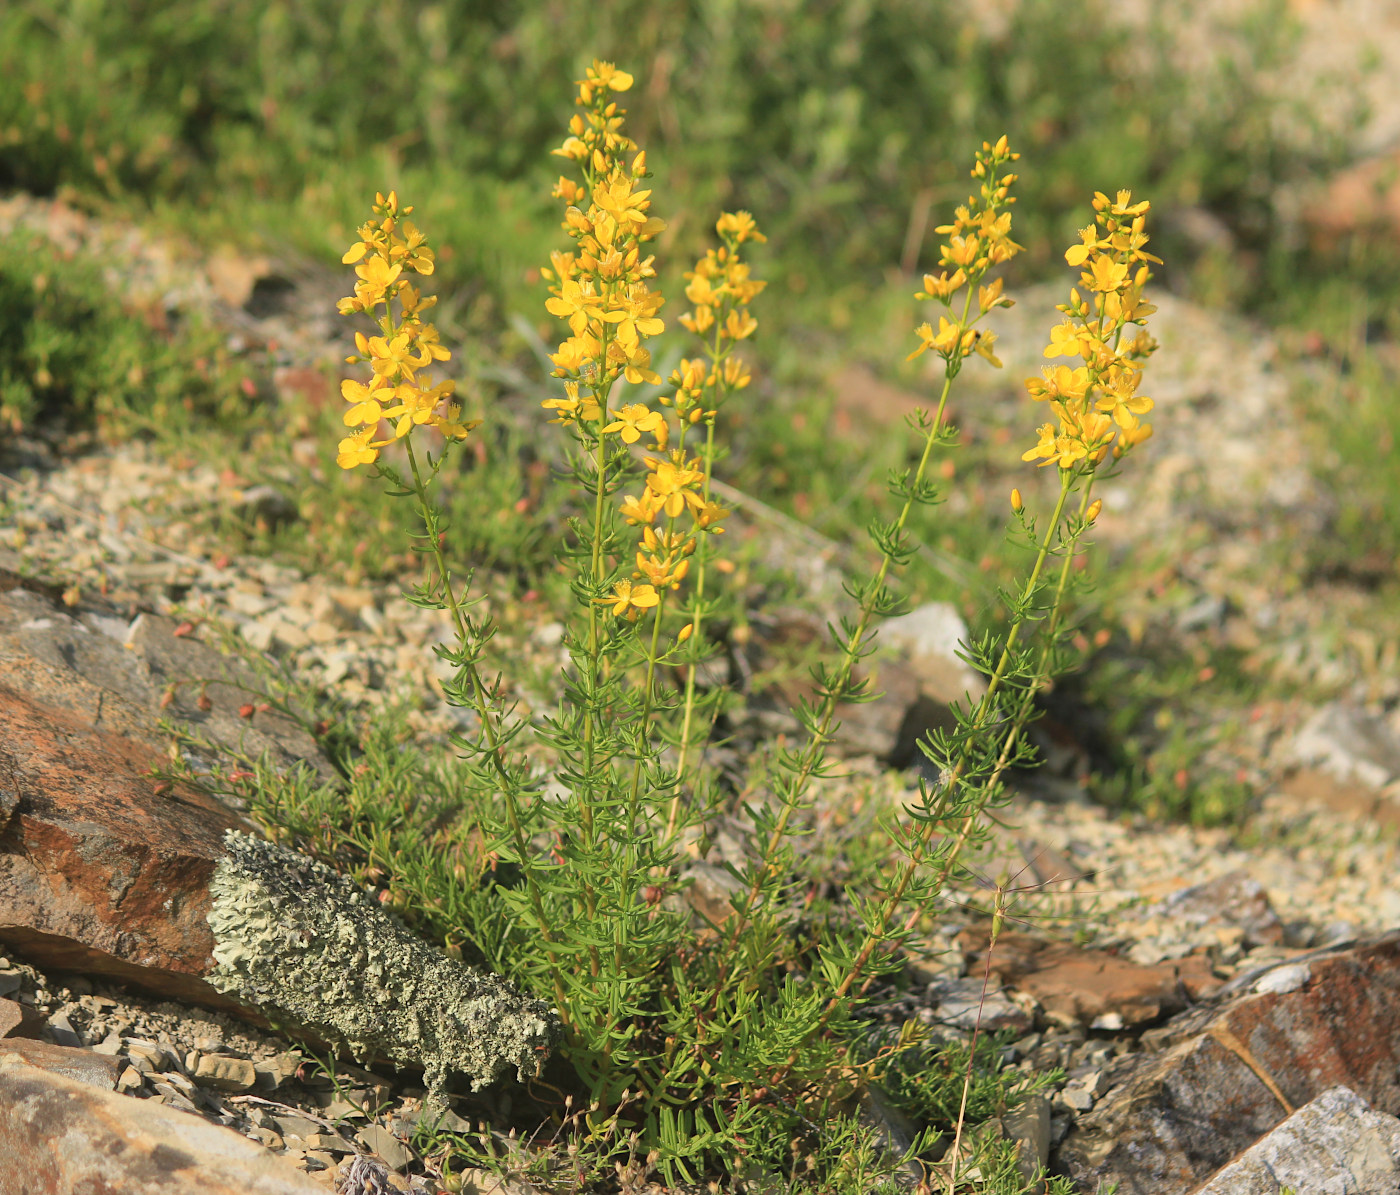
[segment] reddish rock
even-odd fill
[[[60,1046],[47,1042],[25,1038],[8,1038],[0,1041],[0,1066],[7,1059],[18,1059],[27,1065],[85,1085],[110,1091],[115,1088],[118,1076],[124,1064],[114,1058],[83,1049]]]
[[[144,743],[92,728],[82,717],[0,689],[0,939],[40,966],[104,975],[174,997],[227,1008],[232,1004],[200,978],[212,965],[213,937],[205,919],[209,904],[208,886],[226,829],[241,825],[236,815],[212,798],[181,786],[159,786],[148,772],[161,758]]]
[[[1331,1087],[1347,1086],[1383,1114],[1400,1113],[1400,933],[1393,933],[1352,949],[1294,960],[1252,980],[1223,1007],[1207,1005],[1191,1010],[1171,1025],[1162,1054],[1131,1056],[1113,1073],[1114,1088],[1080,1121],[1059,1150],[1057,1168],[1088,1190],[1116,1182],[1120,1195],[1175,1195],[1189,1191],[1293,1113]]]
[[[32,1037],[37,1036],[43,1023],[42,1019],[33,1008],[15,1001],[0,998],[0,1038]]]
[[[275,1156],[233,1130],[147,1100],[134,1099],[101,1090],[0,1054],[0,1160],[0,1192],[4,1195],[70,1195],[75,1192],[119,1192],[123,1195],[168,1195],[172,1192],[198,1192],[202,1195],[325,1195],[325,1189],[295,1168],[289,1160]]]
[[[1149,1023],[1166,1013],[1176,1012],[1220,987],[1206,958],[1197,956],[1146,966],[1101,950],[1084,949],[1022,933],[1001,933],[992,953],[992,970],[1001,976],[1004,986],[1034,996],[1050,1020],[1062,1024],[1099,1024],[1108,1029]],[[988,940],[986,929],[967,929],[958,937],[959,945],[969,953],[970,971],[980,975]]]

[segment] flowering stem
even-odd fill
[[[915,504],[914,495],[922,484],[939,432],[960,360],[952,357],[947,363],[942,390],[912,482],[885,549],[873,584],[862,601],[854,630],[847,641],[836,680],[826,686],[814,731],[797,761],[781,810],[764,849],[760,868],[756,869],[741,906],[734,911],[725,957],[734,952],[785,835],[792,815],[824,758],[840,696],[848,692],[861,647],[873,617],[874,605],[896,560],[891,549],[898,543]],[[969,287],[960,324],[966,326],[973,293]],[[842,995],[854,978],[849,975],[842,987]],[[866,959],[873,944],[862,955]]]
[[[459,646],[463,653],[463,666],[471,685],[473,707],[479,718],[489,760],[498,778],[512,834],[541,936],[549,944],[554,938],[533,869],[529,864],[531,853],[518,802],[518,781],[507,766],[503,755],[501,729],[487,689],[475,660],[465,657],[473,638],[462,602],[454,590],[443,544],[437,530],[437,519],[410,437],[404,441],[413,478],[415,494],[435,564],[442,601],[450,613]],[[561,1011],[566,1007],[555,952],[547,945],[546,952],[553,966],[555,995]]]
[[[983,788],[983,799],[966,816],[950,849],[939,865],[939,886],[947,881],[985,805],[985,797],[992,792],[1008,766],[1024,728],[1036,694],[1048,679],[1049,658],[1057,631],[1074,556],[1073,542],[1064,553],[1053,601],[1047,619],[1045,634],[1032,683],[1026,690],[1017,708],[997,760]],[[1081,524],[1090,501],[1094,478],[1091,472],[1082,494],[1078,514]]]
[[[887,929],[901,900],[923,862],[924,851],[938,819],[929,818],[914,832],[910,859],[906,861],[895,884],[890,890],[849,971],[828,1001],[813,1032],[820,1031],[860,977],[877,947],[885,939]],[[1013,623],[997,666],[972,716],[969,736],[982,728],[993,707],[993,698],[1006,674],[1017,639],[1026,619],[1022,614]],[[1023,610],[1034,595],[1074,479],[1070,471],[1062,469],[1060,494],[1031,573],[1024,588],[1020,605]],[[937,801],[938,809],[946,807],[967,765],[969,747],[965,744],[952,771],[941,783]],[[976,815],[974,811],[964,822],[965,829],[969,829]]]
[[[681,795],[679,779],[685,775],[692,739],[692,725],[695,711],[697,666],[693,661],[687,667],[683,712],[677,767],[678,783],[668,811],[666,834],[668,839],[673,835],[678,817]],[[702,642],[705,588],[708,552],[708,536],[701,536],[696,546],[696,559],[692,625],[692,634],[697,645]],[[707,419],[707,432],[704,455],[704,475],[702,497],[706,504],[710,502],[714,454],[715,418]]]

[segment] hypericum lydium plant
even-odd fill
[[[750,368],[735,351],[759,326],[749,307],[763,289],[744,255],[762,237],[748,212],[722,214],[714,247],[686,275],[684,327],[696,343],[652,403],[630,388],[662,385],[646,343],[665,330],[650,243],[665,226],[652,212],[645,153],[629,138],[617,97],[633,85],[627,73],[597,61],[578,84],[577,111],[559,153],[574,169],[555,185],[571,247],[552,254],[547,309],[568,327],[551,359],[562,393],[543,404],[566,435],[576,513],[561,551],[573,597],[559,709],[531,721],[517,716],[503,680],[484,664],[495,627],[450,568],[448,529],[430,494],[449,447],[469,434],[449,381],[432,385],[425,371],[449,356],[421,315],[430,306],[405,276],[432,272],[432,253],[391,192],[345,258],[360,278],[341,311],[373,315],[381,334],[356,339],[369,379],[344,383],[349,428],[336,460],[344,469],[370,463],[416,506],[429,573],[410,600],[448,613],[456,643],[434,649],[456,669],[446,699],[473,712],[472,729],[454,740],[467,764],[458,820],[402,847],[436,877],[435,926],[496,969],[556,1004],[565,1032],[559,1058],[532,1085],[532,1095],[597,1156],[645,1157],[670,1181],[751,1169],[834,1185],[865,1169],[874,1139],[855,1122],[856,1097],[926,1038],[916,1023],[882,1038],[859,1014],[903,963],[903,949],[985,829],[984,810],[1002,797],[1007,768],[1032,762],[1024,736],[1037,693],[1063,664],[1073,560],[1101,505],[1090,496],[1097,477],[1149,434],[1140,363],[1155,347],[1140,327],[1148,314],[1145,204],[1095,195],[1096,218],[1066,258],[1083,271],[1045,355],[1078,358],[1026,383],[1052,413],[1025,459],[1058,469],[1058,497],[1041,531],[1014,490],[1011,509],[1033,555],[1024,585],[1007,596],[1009,629],[967,648],[988,682],[981,698],[956,711],[957,727],[922,744],[940,774],[886,828],[899,856],[878,891],[848,890],[843,903],[818,905],[793,843],[809,829],[816,782],[834,773],[828,754],[844,705],[874,697],[862,671],[880,621],[904,607],[892,581],[915,549],[910,520],[942,499],[930,476],[935,455],[957,439],[944,420],[955,379],[973,354],[998,366],[985,317],[1010,301],[996,272],[1020,250],[1010,236],[1014,155],[1003,138],[976,153],[977,192],[941,229],[940,267],[916,297],[943,305],[937,326],[920,325],[916,350],[943,362],[938,403],[909,421],[920,438],[919,463],[890,477],[899,512],[870,528],[879,562],[869,579],[848,584],[852,610],[840,620],[834,661],[815,670],[816,694],[795,711],[806,737],[772,749],[764,792],[736,806],[703,765],[723,693],[703,683],[697,666],[716,647],[714,539],[728,513],[713,494],[724,408],[750,385]],[[720,812],[753,825],[745,858],[720,861],[737,883],[727,911],[711,920],[679,901]],[[389,449],[407,458],[406,478],[383,458]]]

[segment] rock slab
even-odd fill
[[[209,879],[220,856],[223,832],[240,824],[235,814],[214,799],[180,786],[161,785],[149,773],[160,758],[143,742],[94,728],[83,716],[0,688],[0,939],[40,966],[104,975],[173,997],[224,1007],[231,1003],[200,978],[212,967],[213,937],[207,923]]]
[[[0,1188],[0,1195],[76,1195],[87,1192],[119,1192],[123,1195],[165,1195],[178,1191],[197,1191],[204,1195],[325,1195],[325,1189],[281,1159],[232,1130],[148,1100],[135,1100],[32,1067],[15,1057],[0,1057]]]
[[[1295,1112],[1332,1088],[1344,1085],[1386,1115],[1400,1114],[1400,935],[1398,931],[1343,951],[1321,953],[1232,983],[1233,997],[1222,1005],[1204,1005],[1173,1021],[1161,1054],[1133,1056],[1124,1069],[1114,1069],[1112,1090],[1075,1127],[1060,1149],[1055,1166],[1086,1190],[1117,1182],[1119,1195],[1185,1195]],[[1273,983],[1269,976],[1287,969],[1287,983]]]
[[[1195,1191],[1192,1195],[1276,1195],[1281,1189],[1332,1195],[1364,1195],[1400,1191],[1400,1119],[1376,1111],[1348,1087],[1340,1086],[1330,1089],[1294,1113]]]

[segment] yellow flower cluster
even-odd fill
[[[1094,197],[1095,223],[1080,231],[1081,244],[1073,246],[1064,255],[1071,266],[1082,267],[1079,284],[1090,294],[1086,300],[1075,287],[1069,303],[1058,308],[1067,318],[1053,330],[1043,356],[1077,358],[1081,365],[1052,365],[1024,384],[1034,399],[1048,402],[1057,420],[1039,427],[1039,441],[1022,459],[1091,473],[1111,451],[1116,459],[1151,436],[1152,427],[1139,418],[1154,407],[1151,399],[1137,393],[1144,361],[1157,346],[1142,327],[1155,308],[1141,297],[1150,275],[1147,263],[1161,260],[1145,251],[1147,201],[1133,203],[1130,191],[1119,191],[1113,200],[1098,192]],[[1124,338],[1128,326],[1140,327],[1134,337]]]
[[[750,384],[751,375],[743,361],[732,352],[737,342],[750,338],[759,326],[747,307],[767,284],[752,277],[749,264],[742,260],[740,246],[748,241],[765,242],[749,212],[723,213],[715,226],[723,244],[708,251],[685,276],[692,310],[679,318],[682,325],[705,340],[706,358],[683,359],[669,379],[676,393],[659,401],[675,411],[681,428],[680,446],[665,457],[647,456],[644,461],[649,469],[641,497],[626,496],[620,510],[627,522],[641,527],[641,546],[636,555],[636,579],[645,578],[645,584],[621,583],[611,603],[616,614],[634,617],[666,588],[676,589],[686,576],[701,532],[722,533],[720,523],[731,512],[709,496],[708,473],[701,458],[689,454],[684,447],[687,428],[705,421],[711,428],[717,411],[729,394]],[[603,432],[618,431],[626,443],[633,443],[643,431],[653,435],[658,449],[665,449],[668,438],[665,416],[640,404],[624,407]]]
[[[976,155],[972,176],[981,179],[980,193],[955,209],[954,221],[935,230],[949,239],[940,246],[941,273],[924,275],[924,289],[914,296],[921,300],[936,299],[951,310],[952,298],[965,287],[977,286],[978,315],[969,321],[972,293],[969,289],[959,320],[940,315],[937,332],[926,322],[915,330],[922,343],[908,356],[910,360],[931,349],[953,368],[974,351],[999,368],[1000,363],[994,355],[995,333],[973,327],[992,308],[1012,305],[1013,301],[1002,296],[1002,279],[979,285],[990,270],[1010,260],[1023,248],[1010,239],[1011,215],[1008,207],[1016,201],[1008,192],[1018,177],[1011,172],[998,176],[997,170],[1021,156],[1010,151],[1005,135],[994,144],[985,141]]]
[[[705,340],[708,361],[684,359],[669,380],[677,388],[672,403],[683,425],[713,418],[724,397],[750,384],[751,376],[743,360],[732,353],[737,343],[752,336],[759,326],[747,307],[768,284],[752,277],[750,265],[742,259],[740,246],[749,241],[766,242],[749,212],[723,213],[715,225],[722,246],[708,251],[685,276],[687,283],[685,294],[693,308],[678,320],[685,328]]]
[[[551,284],[547,310],[568,323],[570,334],[552,356],[556,377],[567,379],[565,399],[548,400],[544,405],[558,413],[554,423],[596,423],[606,412],[605,396],[620,376],[633,383],[661,381],[642,342],[665,329],[657,313],[665,299],[649,289],[646,280],[655,276],[652,256],[642,256],[642,247],[664,229],[664,222],[649,215],[651,190],[637,186],[647,176],[645,153],[637,153],[628,166],[623,157],[638,147],[623,131],[624,112],[611,97],[632,87],[632,76],[597,60],[578,83],[577,104],[587,111],[573,116],[568,139],[554,153],[579,164],[583,181],[560,177],[553,194],[567,204],[563,226],[576,243],[574,252],[552,254],[552,268],[542,271]]]
[[[448,360],[452,354],[440,344],[436,327],[422,320],[422,313],[436,303],[436,297],[423,297],[404,274],[406,270],[424,276],[434,271],[434,256],[422,233],[407,218],[413,207],[400,207],[396,193],[376,194],[373,217],[358,229],[359,239],[341,259],[346,264],[354,264],[357,277],[353,295],[338,302],[340,314],[375,313],[382,335],[368,337],[356,332],[357,355],[346,358],[349,363],[367,362],[371,369],[368,383],[346,378],[342,383],[342,395],[352,404],[343,417],[346,426],[359,429],[340,441],[337,462],[344,470],[377,461],[381,448],[409,434],[414,426],[431,425],[449,439],[463,439],[480,421],[462,421],[460,406],[452,400],[456,384],[449,379],[434,385],[424,370],[434,363]],[[392,434],[378,439],[381,421],[393,421]],[[398,301],[399,319],[394,318],[393,300]]]

